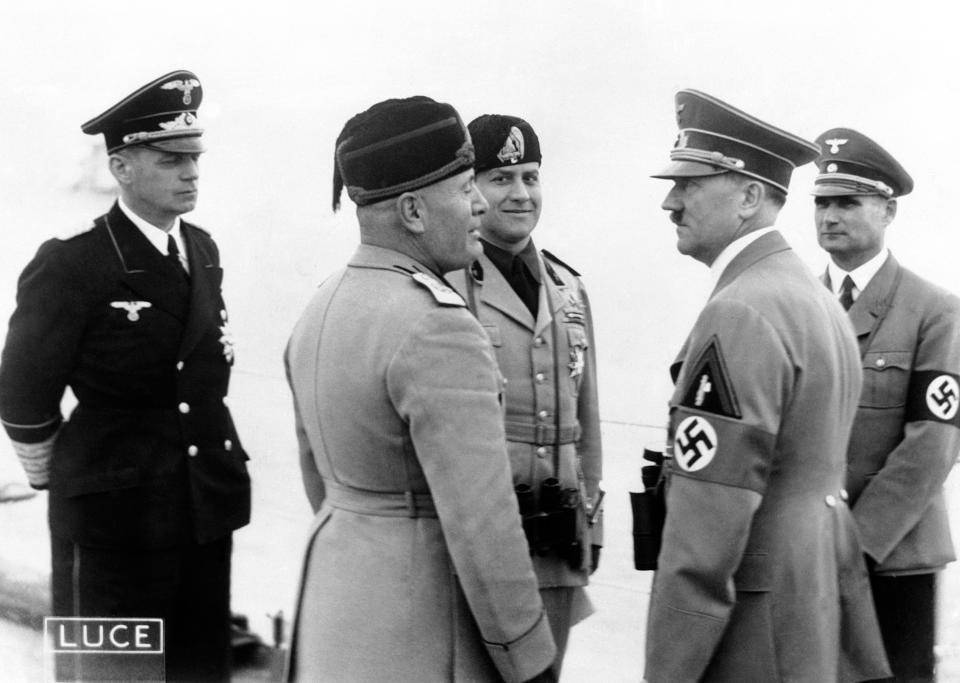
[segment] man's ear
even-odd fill
[[[424,208],[422,199],[419,194],[411,192],[405,192],[396,199],[398,213],[401,219],[402,226],[413,234],[422,234],[425,230],[423,219]]]
[[[109,158],[109,170],[119,184],[126,184],[130,182],[132,171],[130,160],[126,155],[118,154],[112,154]]]
[[[740,204],[740,214],[742,218],[747,218],[751,217],[759,211],[762,205],[766,195],[766,189],[762,183],[752,179],[745,182],[741,187],[742,197]]]
[[[891,223],[896,216],[898,207],[897,199],[893,198],[887,199],[885,210],[885,227]]]

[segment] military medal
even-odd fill
[[[570,378],[575,380],[582,376],[585,366],[584,351],[582,346],[576,346],[570,349],[570,361],[567,366],[570,371]]]
[[[227,319],[227,314],[225,310],[221,310],[221,317],[224,323],[220,326],[221,336],[219,340],[223,346],[223,351],[226,361],[231,364],[234,362],[235,352],[235,345],[234,338]]]

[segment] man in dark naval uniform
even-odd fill
[[[49,522],[51,531],[53,610],[57,616],[164,618],[167,680],[228,680],[231,534],[250,520],[250,484],[243,451],[225,402],[233,353],[222,294],[218,249],[209,234],[179,218],[196,207],[201,130],[196,119],[203,91],[195,73],[176,71],[153,80],[81,127],[86,134],[104,134],[111,171],[119,184],[119,200],[86,231],[70,238],[47,240],[19,278],[17,299],[0,365],[0,417],[34,489],[49,489]],[[67,420],[60,414],[61,399],[68,385],[79,403]]]
[[[935,673],[936,572],[955,559],[943,486],[960,449],[960,299],[902,267],[885,246],[885,232],[896,215],[899,197],[913,191],[913,180],[899,162],[872,139],[850,128],[832,128],[817,138],[823,152],[816,161],[819,171],[814,184],[816,229],[819,244],[831,257],[823,279],[848,312],[858,339],[863,371],[863,385],[848,451],[848,487],[853,514],[871,570],[871,587],[885,646],[896,681],[934,681]]]
[[[603,536],[599,512],[602,455],[593,323],[587,293],[578,273],[546,250],[538,251],[530,235],[538,224],[542,202],[540,171],[542,157],[539,139],[529,122],[512,115],[487,114],[474,119],[468,126],[476,151],[477,185],[490,206],[481,218],[483,254],[470,268],[447,276],[450,282],[464,297],[491,339],[505,383],[505,427],[513,477],[543,600],[558,649],[554,671],[559,677],[570,628],[593,612],[584,588],[599,559]]]

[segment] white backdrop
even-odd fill
[[[956,291],[960,282],[955,265],[960,241],[952,212],[960,144],[952,121],[959,94],[954,71],[960,52],[949,17],[891,2],[804,2],[778,8],[768,2],[553,1],[291,3],[197,1],[189,5],[97,0],[74,4],[38,0],[0,10],[0,102],[0,207],[6,232],[0,265],[0,312],[5,320],[11,309],[14,279],[43,237],[79,227],[107,207],[111,198],[72,190],[90,159],[92,140],[78,126],[126,93],[168,70],[187,67],[198,73],[206,89],[201,115],[210,152],[203,157],[200,204],[191,218],[214,232],[224,254],[226,294],[240,346],[238,371],[280,376],[285,338],[314,285],[349,256],[358,234],[350,202],[338,215],[330,211],[333,142],[347,117],[386,97],[425,94],[454,104],[466,120],[482,113],[513,113],[529,119],[542,138],[545,206],[535,240],[581,270],[590,288],[598,328],[603,416],[608,420],[661,425],[670,388],[666,370],[707,293],[707,268],[676,253],[673,227],[659,206],[669,184],[648,177],[665,163],[675,136],[673,93],[683,87],[699,88],[808,139],[837,124],[858,128],[889,148],[915,177],[917,190],[903,200],[887,241],[904,264]],[[812,235],[812,165],[796,171],[780,227],[802,255],[818,271],[825,263]]]

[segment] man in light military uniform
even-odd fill
[[[469,269],[450,275],[448,280],[467,300],[494,345],[500,370],[505,379],[506,430],[511,466],[542,595],[558,650],[554,670],[559,676],[570,627],[593,612],[584,588],[599,559],[602,535],[600,516],[601,442],[594,337],[589,301],[578,273],[546,251],[538,252],[531,238],[541,212],[541,151],[538,137],[529,123],[515,116],[482,115],[468,125],[476,151],[477,185],[490,206],[480,222],[484,253]],[[559,509],[549,501],[558,488],[568,499]]]
[[[229,610],[232,531],[249,522],[250,484],[242,448],[225,402],[233,356],[221,288],[222,273],[217,246],[207,232],[179,218],[196,206],[202,141],[197,115],[203,88],[193,72],[175,71],[153,80],[81,127],[86,134],[104,134],[111,172],[119,184],[119,200],[86,231],[71,238],[47,240],[20,276],[17,299],[0,365],[0,416],[33,487],[49,490],[53,613],[59,616],[120,617],[159,617],[165,620],[167,680],[229,680]],[[68,384],[79,402],[67,421],[61,417],[60,401]],[[109,677],[87,669],[76,676]]]
[[[292,641],[290,678],[305,681],[553,681],[550,665],[556,652],[531,565],[511,484],[499,398],[500,380],[490,342],[461,297],[444,283],[443,274],[466,266],[481,253],[478,225],[487,205],[474,183],[474,151],[465,127],[454,108],[422,96],[381,102],[348,121],[338,139],[335,156],[334,209],[344,185],[356,205],[362,243],[346,267],[323,283],[293,331],[285,359],[294,399],[302,471],[307,495],[317,515],[307,551]]]
[[[843,485],[846,446],[861,384],[855,341],[841,309],[773,227],[785,199],[793,168],[816,158],[818,147],[703,93],[685,89],[676,95],[679,136],[668,167],[655,177],[675,181],[662,206],[676,225],[679,251],[709,266],[715,285],[673,368],[676,386],[670,405],[665,527],[651,596],[646,645],[646,678],[653,683],[680,681],[854,681],[888,674],[870,594],[867,572]]]
[[[958,298],[902,267],[885,246],[885,232],[897,213],[897,199],[914,189],[910,175],[888,152],[862,133],[846,128],[833,128],[817,138],[822,149],[814,186],[816,227],[819,244],[831,257],[823,280],[848,311],[859,342],[864,381],[848,451],[848,485],[853,513],[870,566],[873,596],[895,681],[934,681],[936,573],[954,559],[943,486],[960,448],[960,305]]]

